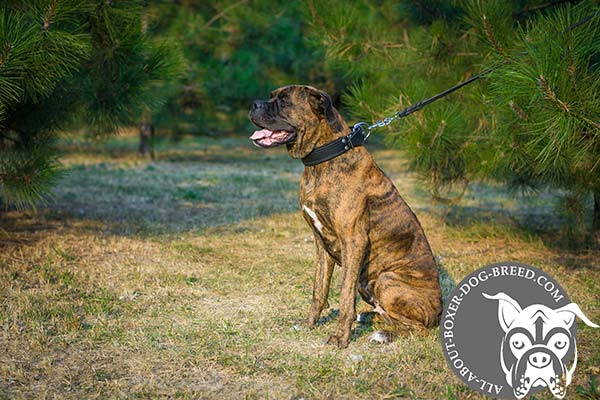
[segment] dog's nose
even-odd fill
[[[551,359],[550,355],[544,352],[536,352],[529,355],[528,360],[531,365],[537,368],[542,368],[546,366],[550,363]]]
[[[254,110],[261,108],[263,106],[263,102],[259,100],[255,100],[253,103],[252,108]]]

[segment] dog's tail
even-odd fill
[[[435,258],[438,269],[438,277],[441,291],[442,303],[442,309],[444,309],[449,299],[452,292],[456,286],[456,282],[452,278],[442,264],[443,259],[438,254]]]

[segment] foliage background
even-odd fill
[[[150,32],[153,36],[159,38],[166,36],[174,39],[182,46],[187,63],[186,73],[178,80],[165,85],[163,89],[167,94],[167,100],[163,109],[154,115],[154,123],[166,134],[176,135],[187,134],[218,135],[246,132],[251,129],[247,116],[248,105],[254,99],[262,98],[273,89],[286,84],[303,82],[335,91],[335,80],[331,71],[325,68],[323,50],[312,46],[305,40],[306,22],[301,18],[304,4],[301,0],[285,1],[254,0],[229,2],[181,2],[175,5],[170,2],[151,2],[148,7]]]
[[[477,82],[390,126],[383,136],[388,146],[401,149],[412,170],[428,182],[433,201],[450,204],[458,202],[471,181],[497,182],[517,192],[534,193],[550,189],[563,194],[559,207],[567,217],[566,230],[579,235],[589,230],[591,239],[600,243],[600,97],[598,0],[510,0],[352,1],[276,0],[171,1],[133,0],[118,3],[41,0],[33,3],[13,0],[2,6],[0,41],[9,56],[0,67],[0,112],[3,117],[0,145],[0,187],[5,202],[24,206],[45,198],[61,169],[53,143],[60,133],[80,128],[92,136],[140,123],[154,127],[160,137],[178,140],[188,135],[214,136],[248,134],[253,129],[247,118],[248,104],[279,86],[292,83],[312,84],[329,92],[349,121],[374,121],[441,91],[501,61],[507,64]],[[564,32],[570,24],[594,13],[595,17],[580,27]]]

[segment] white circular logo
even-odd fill
[[[486,266],[470,274],[458,284],[449,297],[443,313],[440,328],[442,348],[450,368],[472,389],[495,398],[520,399],[544,390],[549,390],[555,398],[563,399],[577,364],[576,333],[576,316],[591,327],[599,327],[585,316],[577,304],[571,302],[563,288],[551,277],[539,269],[525,264],[513,262],[503,262]]]

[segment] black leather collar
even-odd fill
[[[316,148],[305,157],[301,159],[305,166],[313,166],[332,159],[347,152],[355,147],[364,145],[368,136],[364,132],[362,126],[357,124],[353,128],[351,132],[347,135],[337,139],[325,145]]]

